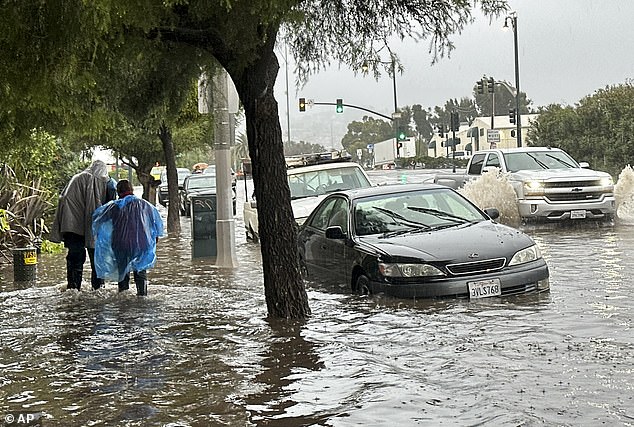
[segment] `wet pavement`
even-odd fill
[[[634,285],[634,225],[617,221],[614,225],[536,226],[524,228],[539,244],[551,270],[551,292],[545,295],[477,300],[409,301],[376,296],[362,297],[322,290],[317,284],[307,284],[312,316],[305,322],[268,321],[266,315],[259,246],[246,241],[239,211],[245,196],[244,181],[239,181],[236,238],[237,269],[221,269],[204,259],[191,260],[189,219],[182,218],[183,236],[160,239],[157,267],[149,271],[149,296],[141,299],[132,292],[117,293],[115,283],[95,292],[87,289],[88,267],[82,292],[65,291],[65,255],[43,255],[39,261],[36,286],[14,284],[10,266],[0,266],[0,413],[3,424],[58,426],[344,426],[479,425],[634,426]],[[403,173],[372,173],[371,179],[403,182]],[[410,182],[426,179],[423,172],[410,172],[405,179]]]

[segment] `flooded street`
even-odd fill
[[[240,210],[245,196],[244,181],[239,181],[236,250],[239,266],[231,270],[219,269],[206,259],[191,259],[189,218],[182,217],[183,235],[160,240],[157,266],[149,272],[148,297],[140,298],[132,292],[117,293],[116,283],[98,291],[90,291],[88,263],[81,292],[65,291],[65,254],[41,256],[35,286],[14,285],[12,266],[0,266],[0,416],[0,425],[85,426],[343,426],[481,425],[502,426],[634,426],[634,262],[634,225],[617,221],[614,225],[532,226],[523,229],[538,242],[550,269],[551,291],[545,295],[476,300],[415,301],[332,293],[307,283],[312,316],[304,323],[267,321],[259,246],[246,241]],[[371,172],[373,182],[419,182],[427,178],[423,172]]]

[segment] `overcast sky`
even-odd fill
[[[519,52],[520,88],[536,107],[553,103],[572,104],[606,86],[629,82],[634,76],[634,0],[509,0],[510,9],[517,12]],[[515,85],[513,30],[503,31],[504,17],[492,21],[478,14],[475,22],[466,28],[462,34],[453,37],[455,49],[450,56],[432,66],[427,42],[416,44],[410,41],[393,46],[404,67],[404,73],[396,75],[398,106],[418,104],[428,107],[443,105],[447,99],[472,96],[472,87],[484,74]],[[289,98],[291,121],[291,136],[295,139],[294,130],[302,121],[317,117],[318,109],[335,109],[329,106],[317,106],[303,114],[298,113],[298,98],[303,97],[320,102],[335,102],[336,98],[343,98],[345,102],[390,115],[394,102],[391,76],[383,75],[378,82],[370,76],[355,75],[347,66],[335,67],[312,77],[304,88],[295,88],[291,58]],[[281,67],[275,90],[279,104],[283,131],[286,135],[286,105],[284,60],[280,59]],[[337,121],[348,123],[359,116],[348,109]],[[335,129],[333,138],[340,139],[345,130]]]

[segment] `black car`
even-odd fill
[[[318,205],[299,230],[298,243],[302,271],[309,281],[342,287],[360,294],[379,293],[406,298],[453,297],[475,298],[549,291],[549,271],[537,245],[531,238],[519,230],[494,222],[499,215],[497,209],[481,210],[453,189],[432,184],[404,184],[345,191],[331,194]]]
[[[167,175],[167,170],[162,170],[160,177],[161,183],[159,184],[158,191],[158,201],[164,208],[169,200],[168,188]],[[185,179],[191,173],[189,169],[185,168],[177,168],[178,179],[178,183],[179,191],[182,187]]]
[[[211,194],[216,194],[216,176],[213,174],[208,174],[199,173],[195,174],[192,174],[186,177],[183,183],[183,188],[179,191],[180,205],[180,211],[181,215],[190,216],[191,201],[191,197],[196,195]],[[236,194],[235,189],[232,189],[232,196],[233,214],[236,215]]]

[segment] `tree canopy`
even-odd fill
[[[564,149],[579,161],[586,161],[595,167],[609,171],[613,176],[617,176],[626,165],[634,162],[634,145],[632,140],[634,133],[634,86],[629,83],[604,88],[586,97],[573,106],[550,105],[540,110],[538,118],[529,135],[533,145],[558,147]]]
[[[304,319],[310,312],[300,270],[284,158],[284,150],[277,106],[273,91],[279,66],[274,50],[279,35],[285,40],[298,63],[297,76],[300,81],[334,61],[359,69],[365,61],[376,65],[386,51],[393,59],[389,41],[406,37],[428,42],[431,62],[453,50],[450,38],[473,20],[473,11],[477,6],[487,15],[498,15],[508,10],[505,0],[481,0],[475,3],[451,0],[370,0],[361,2],[276,0],[222,1],[192,0],[143,0],[132,2],[120,0],[96,0],[89,2],[74,0],[26,0],[3,5],[0,15],[1,28],[10,29],[0,34],[0,87],[7,102],[0,106],[1,133],[13,140],[34,127],[56,130],[71,123],[80,123],[96,132],[107,128],[108,118],[93,114],[95,106],[109,100],[101,98],[102,88],[98,73],[118,64],[118,56],[125,47],[142,56],[149,45],[177,57],[180,50],[193,54],[193,61],[204,70],[211,57],[232,77],[245,110],[246,126],[258,210],[266,302],[269,316]],[[185,91],[177,74],[171,89]],[[159,98],[174,92],[158,90]]]

